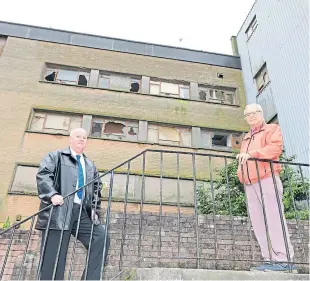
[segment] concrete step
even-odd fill
[[[309,280],[309,274],[278,273],[264,272],[239,271],[225,270],[192,269],[176,268],[158,268],[138,268],[131,271],[129,275],[125,277],[125,280]]]

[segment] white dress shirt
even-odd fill
[[[78,154],[70,148],[72,156],[76,159],[76,155],[80,155],[81,156],[80,159],[81,164],[83,172],[84,177],[84,181],[83,186],[85,183],[86,178],[85,167],[85,161],[83,155],[84,154]],[[74,203],[81,204],[81,199],[78,198],[77,193],[75,193],[74,199]],[[78,189],[78,178],[77,176],[76,189]],[[85,193],[85,188],[84,191]]]

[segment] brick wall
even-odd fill
[[[109,233],[111,237],[111,242],[108,259],[108,263],[105,269],[105,278],[111,278],[127,266],[139,259],[139,255],[147,258],[136,263],[133,267],[152,267],[156,266],[167,267],[173,267],[196,268],[197,264],[196,259],[190,259],[197,257],[196,246],[196,228],[194,216],[185,212],[181,212],[179,224],[177,215],[164,208],[161,219],[157,208],[150,212],[144,210],[142,219],[141,240],[139,234],[140,215],[133,207],[128,209],[126,227],[123,235],[124,214],[118,211],[111,212]],[[216,216],[216,224],[210,216],[199,216],[198,222],[199,244],[199,256],[210,260],[201,259],[199,267],[202,268],[248,270],[254,262],[236,261],[240,259],[260,260],[260,251],[252,232],[249,232],[246,218],[234,218],[233,223],[225,216]],[[15,233],[13,244],[5,271],[4,279],[16,279],[20,271],[26,242],[27,234],[25,230],[19,230]],[[300,229],[304,239],[300,239],[296,223],[288,220],[289,231],[295,252],[295,262],[309,262],[309,222],[302,222]],[[23,278],[33,279],[38,261],[39,232],[35,231],[32,235],[28,253],[26,260]],[[80,278],[84,267],[86,250],[79,244],[76,251],[76,256],[73,262],[74,266],[73,279]],[[8,234],[0,240],[0,267],[3,263],[4,257],[8,244]],[[72,244],[70,244],[67,262],[67,274],[72,252]],[[303,272],[307,271],[307,266],[298,265],[299,270]],[[215,263],[216,252],[218,259],[224,259]],[[177,257],[185,257],[185,259],[174,259]],[[123,247],[123,253],[121,256],[121,247]],[[163,259],[159,260],[160,253]],[[159,234],[161,232],[161,245]]]

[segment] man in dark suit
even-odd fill
[[[83,128],[79,128],[72,131],[70,135],[70,145],[67,149],[51,152],[41,161],[37,176],[37,182],[38,194],[41,201],[40,210],[51,204],[54,206],[51,214],[50,208],[39,213],[36,225],[36,229],[42,230],[42,241],[41,252],[43,248],[44,239],[47,229],[49,216],[51,216],[47,239],[44,252],[42,256],[42,266],[40,274],[40,279],[47,280],[53,279],[54,266],[57,266],[55,279],[60,280],[64,278],[67,251],[71,234],[75,236],[84,246],[88,250],[90,243],[91,245],[86,280],[99,280],[102,264],[106,259],[109,243],[109,238],[107,234],[106,227],[99,222],[100,214],[101,192],[102,185],[101,181],[98,177],[98,171],[94,164],[83,152],[87,143],[87,133]],[[64,200],[65,196],[75,191],[89,182],[93,182],[92,183]],[[56,263],[59,242],[61,244],[58,263]],[[63,236],[61,242],[61,234],[63,228]],[[93,224],[93,232],[91,238],[91,232]],[[85,269],[82,278],[85,276]]]

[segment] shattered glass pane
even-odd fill
[[[113,122],[114,121],[110,121],[105,124],[104,131],[105,134],[113,134],[124,135],[124,133],[123,128],[126,127],[123,123]]]
[[[91,136],[97,137],[101,137],[102,130],[103,124],[102,122],[94,122],[93,121],[92,126]]]

